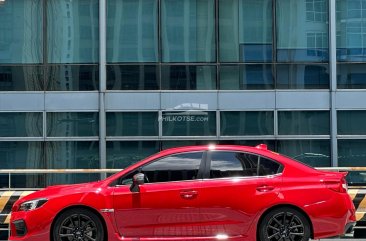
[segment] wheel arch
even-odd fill
[[[50,229],[50,234],[49,232],[50,237],[50,241],[54,241],[53,238],[52,232],[56,221],[62,213],[63,213],[69,210],[76,209],[84,209],[93,212],[100,220],[102,224],[104,231],[104,241],[108,241],[108,232],[106,224],[104,219],[100,213],[98,211],[91,207],[83,205],[72,205],[74,206],[69,206],[59,211],[53,220]]]
[[[311,239],[314,239],[314,233],[313,224],[308,214],[302,209],[294,205],[288,204],[281,204],[273,206],[265,211],[260,217],[257,223],[256,230],[256,240],[259,241],[259,227],[262,221],[266,214],[276,209],[283,208],[290,208],[294,209],[299,212],[302,213],[309,223],[310,225],[310,229],[311,233],[310,235]]]

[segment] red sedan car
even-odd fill
[[[38,241],[43,240],[64,241],[165,240],[191,240],[302,241],[341,235],[351,230],[356,221],[354,206],[347,192],[347,185],[344,173],[327,172],[319,171],[291,159],[268,150],[264,144],[254,147],[216,145],[218,146],[199,146],[176,148],[160,152],[102,181],[85,184],[52,186],[27,196],[17,201],[12,209],[10,241],[21,240]]]

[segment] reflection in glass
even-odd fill
[[[46,157],[46,168],[49,169],[96,169],[100,168],[99,153],[99,142],[95,141],[50,141],[46,143],[45,149]],[[95,180],[97,175],[93,174],[86,174],[82,175],[49,175],[47,181],[50,183],[75,183],[84,182],[88,180]]]
[[[219,0],[219,25],[220,61],[227,62],[267,62],[272,60],[272,0]]]
[[[337,88],[342,89],[366,89],[366,64],[338,64],[337,67]]]
[[[43,72],[40,66],[0,66],[0,91],[41,91],[44,89],[43,78]]]
[[[107,141],[107,168],[115,168],[117,169],[124,168],[145,158],[146,157],[151,155],[159,151],[159,142],[151,141]]]
[[[107,89],[110,90],[155,90],[159,89],[159,69],[157,65],[107,65]]]
[[[47,76],[47,89],[45,90],[52,91],[90,91],[99,89],[99,70],[98,66],[94,65],[53,65],[48,67]]]
[[[278,152],[285,155],[304,163],[314,167],[330,167],[330,140],[279,140],[277,143]]]
[[[159,133],[158,128],[158,112],[106,112],[106,120],[107,136],[158,136]]]
[[[158,7],[157,0],[107,0],[107,62],[156,62],[158,59],[158,26],[157,19]]]
[[[277,29],[277,61],[283,62],[300,61],[327,62],[329,57],[328,50],[328,0],[298,0],[294,1],[282,0],[277,0],[277,7],[276,5],[277,17],[276,21]]]
[[[330,116],[329,111],[278,111],[278,131],[280,135],[330,135]]]
[[[240,90],[263,89],[274,89],[273,79],[272,66],[268,64],[264,65],[258,64],[251,64],[249,65],[226,66],[222,65],[220,68],[220,90]]]
[[[162,0],[161,7],[162,14],[161,18],[162,58],[163,62],[214,62],[216,57],[215,54],[215,0]]]
[[[162,75],[161,79],[162,81],[161,85],[163,90],[211,90],[216,89],[216,66],[200,66],[178,65],[174,65],[172,66],[162,66]]]
[[[47,0],[47,36],[48,62],[53,63],[96,63],[99,59],[99,0],[75,0],[71,1]]]
[[[8,112],[0,113],[0,137],[42,137],[43,128],[42,130],[43,123],[43,117],[42,113],[38,113],[12,112],[13,113]]]
[[[37,142],[15,141],[5,141],[0,143],[0,154],[1,158],[0,163],[1,169],[24,169],[28,168],[29,169],[46,168],[46,163],[44,159],[44,151],[42,142]]]
[[[47,136],[51,137],[74,136],[99,136],[99,116],[97,112],[47,112]]]
[[[336,28],[337,32],[337,61],[366,61],[366,37],[365,39],[366,31],[366,3],[362,0],[350,0],[346,1],[338,0],[336,1],[337,13],[337,24]]]
[[[366,135],[366,111],[354,110],[348,110],[346,111],[337,111],[337,122],[338,132],[336,132],[340,135]]]
[[[269,150],[275,151],[275,141],[273,140],[221,140],[220,139],[219,144],[226,145],[239,145],[252,146],[256,146],[260,144],[265,144],[267,145]]]
[[[21,63],[25,64],[30,63],[43,63],[43,13],[43,0],[20,0],[14,1],[8,0],[1,3],[0,10],[1,21],[0,28],[0,63]]]
[[[329,89],[329,70],[328,65],[314,65],[292,64],[284,64],[280,65],[277,65],[277,80],[276,87],[280,89]]]
[[[183,111],[181,112],[163,112],[162,117],[162,122],[163,136],[216,136],[216,112],[210,111]]]
[[[271,111],[249,111],[245,112],[235,111],[223,111],[219,114],[221,114],[220,127],[221,131],[221,135],[226,136],[252,135],[274,135],[274,113]]]
[[[162,149],[163,150],[176,147],[190,146],[201,145],[217,144],[217,141],[215,141],[209,140],[211,141],[205,140],[174,140],[170,141],[161,141]]]
[[[365,161],[366,155],[366,140],[348,140],[350,139],[344,140],[340,139],[339,141],[338,139],[338,158],[339,166],[344,167],[365,167],[366,165]]]

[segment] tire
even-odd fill
[[[310,224],[307,218],[300,212],[291,208],[284,207],[275,209],[267,213],[263,218],[259,226],[258,232],[260,241],[308,241],[311,235],[311,231]]]
[[[80,208],[73,208],[75,209],[70,209],[64,212],[56,219],[52,233],[53,241],[89,241],[93,240],[98,241],[103,241],[104,237],[104,229],[100,219],[95,213],[86,209]]]

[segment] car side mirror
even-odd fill
[[[133,182],[131,186],[130,187],[130,191],[136,193],[136,192],[140,192],[140,188],[139,186],[143,184],[144,184],[145,176],[143,173],[138,173],[133,176]]]

